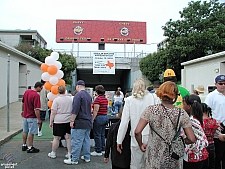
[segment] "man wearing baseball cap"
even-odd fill
[[[40,104],[40,95],[37,93],[40,92],[42,90],[43,86],[44,85],[40,82],[36,82],[34,86],[34,90],[26,90],[23,96],[22,103],[22,108],[23,114],[22,112],[23,122],[23,131],[22,136],[23,140],[22,151],[27,151],[27,153],[38,153],[39,151],[40,150],[34,147],[33,146],[34,134],[37,134],[38,130],[38,124],[42,123],[41,122],[40,115],[41,102]],[[27,144],[28,142],[28,146]]]
[[[71,131],[71,147],[72,149],[71,154],[71,158],[63,160],[65,164],[78,164],[79,159],[81,153],[81,159],[85,161],[86,162],[90,162],[90,132],[93,126],[92,121],[91,108],[92,98],[89,93],[85,90],[85,82],[82,80],[80,80],[76,82],[76,90],[79,92],[74,96],[72,106],[72,114],[70,123]]]
[[[221,123],[221,126],[225,126],[225,75],[218,75],[215,79],[215,86],[218,88],[211,92],[206,96],[205,103],[211,108],[212,112],[212,118],[216,119],[217,121]],[[218,138],[214,136],[215,154],[216,154],[215,161],[215,169],[221,169],[221,161],[222,163],[222,168],[225,168],[225,142],[220,141]],[[221,132],[224,133],[225,129],[224,127],[224,130]]]

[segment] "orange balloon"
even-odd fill
[[[47,90],[51,90],[52,85],[48,80],[46,83],[45,81],[44,88]]]
[[[53,101],[49,100],[47,104],[50,109],[52,106]]]
[[[55,85],[51,87],[51,90],[52,94],[58,94],[58,85]]]
[[[65,86],[65,81],[63,79],[59,79],[58,84],[56,85],[61,86]]]
[[[40,67],[43,72],[47,72],[48,67],[50,67],[46,64],[45,63],[41,64],[41,67]]]
[[[52,65],[47,68],[47,72],[51,75],[55,75],[57,73],[58,69],[56,66]]]

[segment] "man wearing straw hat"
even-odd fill
[[[200,97],[202,103],[206,102],[205,101],[206,95],[204,93],[205,90],[203,85],[197,85],[199,86],[195,89],[198,93],[199,98]]]

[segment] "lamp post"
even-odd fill
[[[124,57],[126,57],[126,44],[124,42]]]
[[[73,57],[74,44],[74,41],[77,41],[77,38],[73,38],[72,43],[72,50],[71,53]],[[79,51],[79,50],[78,49],[78,51]],[[79,52],[78,53],[79,55]]]
[[[134,40],[134,58],[136,54],[135,48],[136,40]],[[143,39],[138,40],[140,41],[136,41],[139,42],[141,42],[136,44],[141,44],[139,43],[143,42]]]
[[[77,44],[77,57],[79,57],[79,41]]]
[[[126,43],[124,43],[124,55],[126,58]],[[130,42],[132,40],[129,38],[127,38],[127,42]],[[129,53],[128,56],[129,58]]]

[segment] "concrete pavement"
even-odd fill
[[[13,164],[15,169],[69,169],[73,168],[78,169],[111,169],[111,162],[105,163],[103,161],[103,156],[97,156],[95,157],[91,156],[91,161],[88,163],[80,159],[78,165],[68,165],[63,163],[64,158],[65,160],[66,148],[60,146],[57,150],[57,157],[54,159],[49,158],[47,155],[51,150],[51,146],[50,141],[40,140],[35,140],[34,143],[36,147],[40,149],[40,153],[28,153],[25,151],[21,151],[21,140],[19,140],[11,139],[11,140],[7,142],[0,147],[0,169],[4,169],[8,165]],[[93,148],[91,148],[91,151],[93,151]]]
[[[21,115],[22,107],[22,102],[18,102],[20,101],[12,103],[9,106],[9,133],[7,130],[7,106],[0,108],[0,146],[9,140],[14,136],[22,131],[22,119]]]
[[[88,169],[111,169],[111,160],[107,163],[103,163],[103,156],[91,157],[91,162],[87,163],[80,159],[78,165],[72,165],[74,166],[64,164],[63,161],[65,158],[65,154],[67,153],[66,148],[60,146],[57,150],[57,159],[52,159],[47,156],[48,153],[51,152],[51,147],[50,140],[45,140],[44,137],[45,133],[43,133],[43,137],[39,137],[34,139],[34,146],[40,149],[40,153],[29,153],[21,150],[22,140],[21,132],[22,130],[22,123],[21,110],[22,102],[16,102],[11,104],[10,105],[10,120],[9,126],[10,132],[7,132],[7,114],[6,107],[0,108],[0,168],[7,168],[26,169],[34,168],[43,169],[58,169],[65,168]],[[94,151],[94,148],[91,148],[91,151]]]

